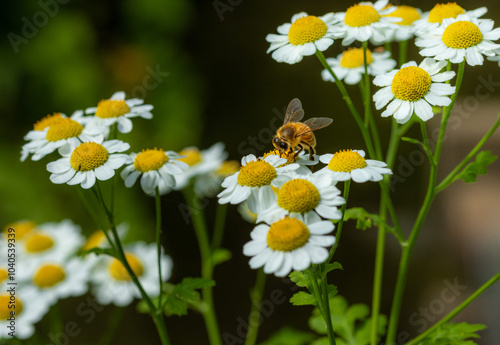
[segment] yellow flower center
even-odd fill
[[[320,194],[317,188],[309,181],[302,179],[294,179],[287,182],[279,189],[277,199],[278,205],[282,208],[290,212],[306,213],[314,209],[320,203]]]
[[[65,279],[66,275],[62,267],[58,265],[52,264],[46,264],[38,269],[34,276],[33,281],[38,287],[43,288],[48,288],[53,286],[59,283]]]
[[[112,277],[117,280],[122,281],[130,281],[131,277],[123,264],[118,260],[114,259],[109,266],[109,270]],[[130,253],[126,253],[126,257],[127,261],[135,275],[139,278],[143,273],[143,267],[141,263],[138,258],[134,255]]]
[[[357,27],[366,26],[372,23],[378,22],[381,17],[377,10],[371,5],[355,4],[347,9],[345,16],[344,23],[349,26],[353,27]]]
[[[264,161],[257,160],[247,163],[246,165],[241,167],[238,177],[238,184],[245,186],[258,187],[268,185],[277,177],[277,173],[275,168],[270,164]]]
[[[437,23],[441,24],[443,19],[448,18],[456,18],[460,14],[464,14],[465,10],[454,2],[452,3],[450,2],[446,4],[436,4],[433,9],[429,13],[428,22],[433,23]]]
[[[14,311],[16,317],[21,314],[21,313],[23,309],[23,305],[20,300],[16,297],[15,296],[11,301],[11,298],[10,294],[9,294],[4,293],[0,295],[0,319],[1,321],[5,321],[11,317],[11,312]],[[9,302],[14,301],[10,305],[15,305],[15,310],[13,307],[9,309]]]
[[[86,142],[88,143],[83,143],[76,147],[71,155],[70,159],[70,163],[74,170],[81,171],[87,171],[92,170],[102,165],[108,160],[109,154],[105,148],[101,145],[97,143],[93,142]]]
[[[394,77],[391,87],[391,89],[396,98],[406,101],[416,101],[422,98],[429,91],[431,84],[431,78],[428,72],[419,67],[413,66],[409,66],[398,71]]]
[[[130,112],[130,108],[129,107],[124,100],[101,100],[98,104],[95,116],[102,118],[106,118],[119,117],[124,115]]]
[[[365,160],[359,153],[352,150],[344,150],[338,152],[334,154],[328,165],[328,168],[333,171],[340,172],[349,172],[355,169],[365,168],[367,164]]]
[[[4,230],[5,238],[9,234],[8,229],[12,227],[15,231],[15,236],[16,240],[20,240],[26,235],[32,231],[36,226],[34,222],[26,220],[27,221],[21,221],[12,223],[5,226]]]
[[[193,166],[199,163],[202,159],[201,154],[199,150],[195,148],[190,148],[180,151],[179,155],[183,156],[187,156],[178,160],[181,161],[189,165],[189,166]]]
[[[82,248],[82,250],[89,250],[93,248],[99,247],[101,244],[105,239],[105,235],[103,231],[101,230],[97,230],[88,238],[86,242]]]
[[[345,68],[356,68],[364,65],[364,55],[363,48],[350,48],[343,52],[341,58],[340,65]],[[371,53],[369,49],[367,49],[366,53],[367,61],[368,66],[373,62],[373,58]]]
[[[267,235],[267,241],[269,248],[278,251],[283,251],[287,252],[292,251],[305,245],[310,237],[310,233],[306,225],[300,220],[293,218],[286,217],[278,221],[271,225]]]
[[[35,128],[33,129],[37,131],[41,131],[43,130],[47,127],[58,122],[63,119],[61,113],[53,113],[52,115],[48,115],[35,123],[33,127]]]
[[[297,19],[291,26],[289,30],[288,35],[289,42],[293,45],[303,45],[303,44],[316,41],[323,37],[326,33],[328,28],[326,24],[322,20],[315,16],[308,16]]]
[[[288,159],[286,163],[279,167],[294,163],[296,162],[298,158],[293,151],[285,151],[283,152],[276,149],[273,150],[267,153],[264,153],[263,158],[264,159],[269,156],[272,155],[277,155],[281,158],[283,158]]]
[[[40,233],[32,233],[27,239],[25,247],[28,252],[33,253],[37,253],[42,252],[49,249],[54,245],[54,240],[53,242],[52,238],[47,235]]]
[[[142,152],[137,155],[134,161],[134,165],[135,169],[144,173],[153,170],[157,170],[163,166],[169,160],[163,149],[158,149],[157,148],[153,149],[142,150]]]
[[[402,18],[402,21],[395,23],[397,24],[405,26],[409,26],[410,25],[415,21],[421,18],[421,16],[419,12],[415,7],[405,5],[401,5],[396,7],[398,8],[393,12],[383,16],[386,17],[393,17]]]
[[[451,48],[458,49],[469,48],[474,46],[478,44],[483,41],[483,36],[478,26],[471,22],[465,21],[458,21],[449,25],[445,30],[442,37],[443,43],[447,46]]]
[[[226,161],[224,162],[223,162],[219,168],[218,170],[217,168],[216,174],[222,177],[226,177],[231,175],[239,171],[240,167],[240,165],[238,161]]]
[[[0,268],[0,284],[4,282],[8,277],[8,271],[6,269],[2,268]]]
[[[81,124],[69,118],[65,118],[49,126],[46,137],[47,141],[56,141],[73,137],[76,137],[80,135],[84,128]]]

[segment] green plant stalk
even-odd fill
[[[385,42],[384,46],[386,51],[389,51],[391,54],[391,58],[392,56],[392,46],[390,42]]]
[[[120,307],[114,306],[114,310],[113,308],[111,316],[109,319],[110,321],[107,326],[104,334],[100,339],[98,343],[98,345],[107,345],[111,344],[112,341],[120,324],[123,317],[124,312],[125,308],[124,307]]]
[[[478,297],[490,287],[500,279],[500,273],[495,274],[489,281],[484,284],[463,302],[452,311],[448,314],[445,317],[418,336],[405,344],[407,345],[416,345],[428,335],[441,326],[445,324],[452,319],[457,315],[470,304]]]
[[[450,172],[446,177],[436,188],[437,192],[441,191],[447,187],[455,181],[455,177],[478,152],[495,132],[500,125],[500,113],[499,111],[497,120],[493,126],[483,137],[478,143],[467,155],[457,166],[457,167]]]
[[[321,288],[318,283],[318,279],[324,280],[318,277],[317,272],[310,269],[312,276],[313,294],[317,303],[317,307],[322,315],[327,327],[327,332],[330,344],[331,345],[336,345],[334,332],[331,320],[329,305],[328,293],[324,291],[323,283],[321,283]],[[317,270],[322,265],[316,265]],[[323,276],[320,271],[319,276]],[[324,279],[326,282],[326,274]],[[326,304],[324,303],[326,299]]]
[[[227,212],[227,204],[217,204],[216,214],[214,228],[214,232],[211,244],[211,250],[214,251],[220,247],[222,242],[225,224]]]
[[[213,265],[211,255],[210,243],[209,241],[205,218],[202,210],[195,207],[193,203],[195,198],[194,190],[192,185],[188,185],[183,190],[185,199],[190,211],[191,220],[192,220],[200,251],[201,259],[201,273],[203,278],[212,279],[213,273]],[[222,341],[220,335],[218,323],[215,312],[213,298],[212,286],[206,286],[202,288],[202,298],[205,304],[205,308],[202,309],[202,313],[211,345],[222,345]]]
[[[321,274],[323,296],[324,298],[323,302],[324,304],[325,320],[327,327],[328,336],[330,340],[331,345],[336,345],[335,336],[331,317],[331,313],[329,303],[328,288],[327,279],[327,275],[325,274]]]
[[[404,65],[402,64],[406,63],[408,46],[408,40],[404,41],[399,42],[399,66]]]
[[[98,180],[96,182],[97,195],[100,199],[100,202],[108,218],[109,226],[113,235],[116,248],[117,257],[126,269],[132,280],[139,290],[143,299],[144,299],[150,310],[151,315],[155,324],[162,343],[164,345],[169,345],[170,343],[168,335],[163,318],[162,310],[155,307],[151,299],[142,286],[135,273],[130,266],[126,258],[116,227],[114,220],[114,216],[106,206],[101,191]]]
[[[261,305],[262,298],[265,286],[266,279],[266,275],[263,270],[263,268],[257,269],[257,275],[255,285],[251,292],[251,310],[249,315],[252,315],[254,313],[260,313]],[[244,345],[255,345],[257,339],[260,322],[255,326],[250,326],[247,332],[247,336]]]
[[[364,73],[364,82],[365,86],[362,90],[363,92],[362,96],[364,101],[365,119],[365,126],[369,127],[374,143],[375,148],[376,156],[371,156],[375,158],[375,159],[382,160],[382,152],[380,139],[376,125],[373,117],[371,105],[371,85],[369,76],[368,71],[367,52],[368,48],[368,43],[366,40],[363,44]]]
[[[159,285],[158,308],[161,309],[162,307],[161,299],[163,291],[162,269],[161,266],[161,232],[162,232],[161,228],[162,224],[161,209],[161,200],[159,188],[158,186],[155,191],[155,198],[156,220],[156,235],[157,253],[158,273],[159,281]]]
[[[317,50],[316,55],[320,62],[323,66],[330,74],[334,79],[337,86],[343,97],[343,98],[360,129],[362,133],[370,157],[376,157],[374,148],[372,140],[370,134],[361,117],[359,113],[356,109],[349,95],[342,82],[338,78],[326,61],[324,55],[321,51]]]
[[[339,244],[342,232],[344,221],[345,216],[345,212],[347,205],[349,194],[351,180],[348,180],[344,182],[344,186],[343,197],[345,199],[345,203],[342,205],[341,210],[342,216],[337,227],[337,231],[335,237],[335,242],[331,249],[330,250],[329,256],[326,262],[330,263],[334,255]]]

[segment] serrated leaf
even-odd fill
[[[79,256],[85,256],[91,253],[93,253],[97,255],[106,255],[117,258],[117,254],[115,250],[111,248],[105,248],[96,247],[86,250],[80,250],[78,253]]]
[[[259,345],[303,345],[308,343],[316,337],[314,335],[308,332],[299,331],[294,329],[290,327],[285,327],[280,330],[272,335],[268,340]]]
[[[232,255],[232,254],[229,250],[221,248],[217,249],[212,253],[212,264],[215,266],[222,263],[227,261],[231,259]]]
[[[346,209],[344,216],[344,220],[349,220],[353,219],[356,220],[356,228],[361,230],[365,230],[374,226],[384,226],[389,232],[394,232],[393,228],[388,226],[385,222],[381,220],[379,215],[374,214],[370,213],[363,208],[359,207],[354,208]]]
[[[472,338],[480,338],[480,336],[475,333],[486,328],[486,326],[481,324],[469,324],[464,322],[459,324],[451,323],[443,325],[435,330],[420,342],[419,345],[445,345],[449,344],[458,345],[470,345],[477,344],[473,341],[467,339]]]
[[[468,164],[454,179],[462,179],[466,183],[471,183],[476,182],[479,175],[483,175],[487,174],[487,166],[493,163],[497,158],[497,156],[492,154],[491,151],[483,151],[476,154],[475,161]]]
[[[331,264],[326,264],[325,266],[325,270],[323,272],[323,277],[330,272],[334,270],[339,269],[343,270],[343,269],[342,265],[338,262],[335,262]]]
[[[300,287],[310,287],[312,283],[310,279],[315,279],[311,275],[309,271],[299,272],[301,271],[294,271],[289,274],[289,276],[290,280]]]
[[[304,291],[300,291],[296,293],[290,298],[290,303],[291,303],[296,306],[307,305],[315,305],[316,303],[315,297],[311,295],[311,294]]]
[[[164,301],[163,308],[165,314],[182,316],[187,314],[188,306],[201,300],[200,293],[195,290],[208,286],[213,286],[216,284],[213,280],[206,278],[184,278],[181,283],[175,285],[169,284],[165,284],[164,289],[166,297]]]

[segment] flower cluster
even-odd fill
[[[221,185],[225,188],[219,195],[219,203],[243,204],[245,201],[248,207],[244,217],[250,213],[256,216],[250,218],[258,224],[251,233],[252,240],[244,246],[243,253],[251,257],[250,268],[263,267],[265,273],[273,273],[277,276],[285,276],[292,270],[303,271],[313,264],[319,264],[325,262],[330,254],[326,248],[335,243],[335,237],[331,235],[334,228],[332,221],[341,219],[342,213],[338,208],[345,203],[340,191],[336,186],[337,182],[351,179],[356,182],[380,181],[383,174],[391,174],[385,163],[371,160],[365,160],[363,151],[351,150],[314,157],[312,161],[308,160],[308,155],[282,152],[274,150],[259,158],[251,154],[242,158],[240,170],[227,177]],[[310,168],[321,162],[328,165],[314,174]]]
[[[17,253],[21,259],[16,261],[15,276],[9,275],[8,266],[0,266],[0,286],[3,290],[0,294],[0,339],[8,338],[7,320],[11,310],[7,307],[10,296],[6,293],[10,276],[17,282],[15,302],[17,332],[16,336],[21,339],[29,338],[34,332],[34,326],[48,312],[50,307],[62,299],[84,295],[91,290],[94,302],[103,305],[112,303],[119,306],[129,305],[134,299],[140,297],[139,292],[122,264],[114,258],[97,256],[89,254],[84,257],[77,255],[78,251],[106,246],[106,237],[103,231],[97,231],[86,240],[81,232],[81,228],[68,219],[57,223],[37,224],[31,221],[23,220],[5,226],[5,230],[0,236],[4,237],[0,243],[2,252],[7,252],[6,248],[8,228],[15,229]],[[125,245],[127,260],[146,291],[153,296],[158,296],[158,268],[156,258],[156,245],[138,242]],[[172,266],[171,258],[162,254],[162,279],[166,280],[170,277]],[[125,236],[127,228],[121,225],[118,232]]]

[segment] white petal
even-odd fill
[[[426,121],[433,117],[433,113],[431,105],[428,103],[423,99],[420,99],[414,103],[414,106],[415,114],[424,121]]]

